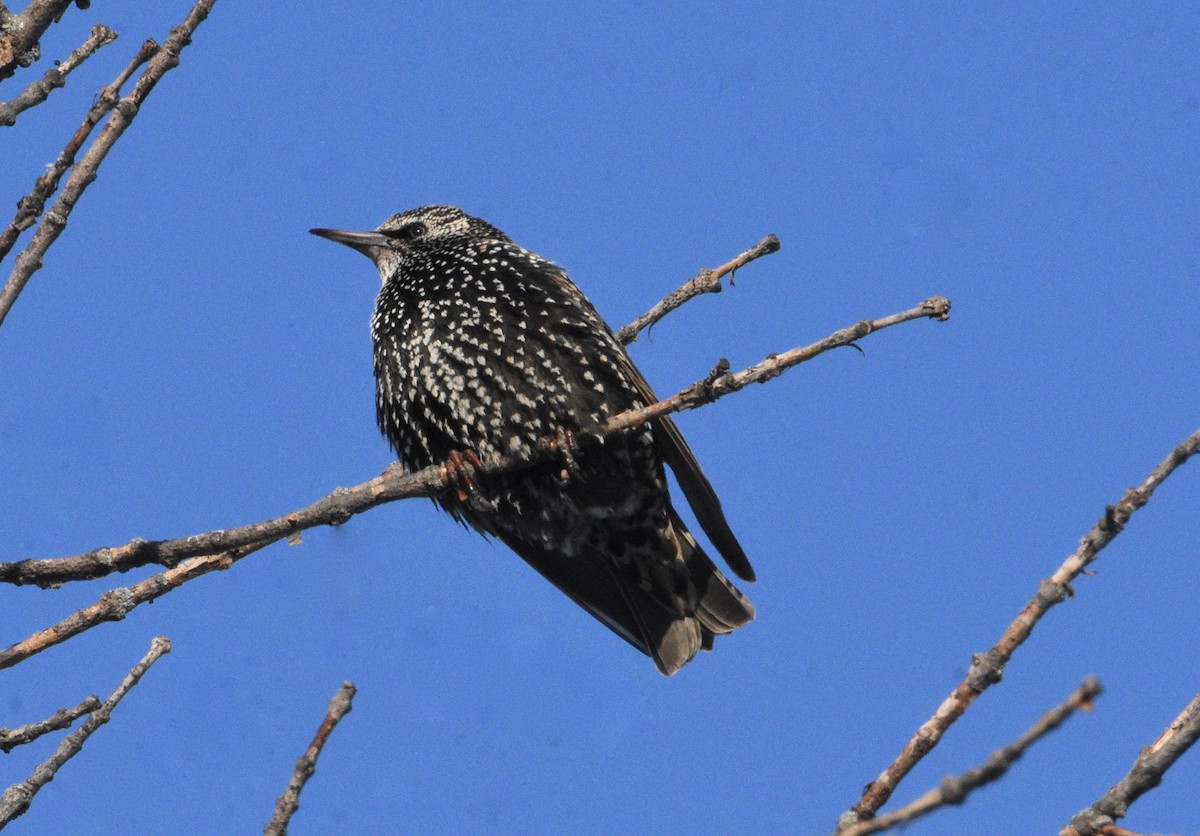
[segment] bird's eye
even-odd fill
[[[427,232],[427,226],[422,222],[413,222],[400,227],[394,230],[383,231],[384,235],[395,240],[408,241],[414,240]]]

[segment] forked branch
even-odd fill
[[[1078,710],[1090,710],[1095,699],[1102,691],[1101,683],[1094,677],[1088,677],[1064,702],[1047,712],[1014,742],[993,752],[984,764],[957,776],[947,776],[939,784],[905,806],[843,831],[841,836],[861,836],[886,830],[915,820],[929,814],[943,806],[963,803],[971,792],[1002,777],[1032,744],[1057,728]]]
[[[135,607],[152,600],[203,574],[228,568],[243,557],[270,544],[316,526],[341,524],[357,514],[381,504],[407,498],[436,496],[453,483],[449,469],[443,463],[408,475],[394,465],[377,477],[352,488],[339,488],[308,506],[279,517],[233,529],[212,531],[183,538],[153,542],[136,540],[116,548],[104,548],[67,558],[32,560],[0,564],[0,582],[50,587],[71,581],[91,579],[149,564],[171,567],[130,587],[109,590],[94,604],[0,652],[1,670],[100,623],[119,620]],[[711,402],[755,382],[763,382],[830,349],[849,344],[883,328],[920,318],[947,319],[950,307],[949,299],[935,297],[911,309],[876,320],[865,320],[842,329],[816,343],[775,355],[736,374],[721,373],[709,376],[664,401],[614,416],[596,435],[576,434],[577,444],[596,444],[605,436],[635,428],[658,417]],[[484,473],[493,474],[518,470],[557,454],[559,439],[549,437],[532,459],[505,457],[485,461]]]
[[[129,94],[116,103],[105,126],[79,162],[75,164],[59,196],[38,227],[25,250],[17,257],[8,280],[0,291],[0,325],[30,278],[42,265],[42,259],[66,226],[68,217],[85,190],[96,178],[99,167],[117,141],[131,123],[148,95],[167,72],[178,65],[180,52],[190,43],[194,30],[208,15],[216,0],[198,0],[182,23],[174,29],[161,48],[148,41],[143,50],[152,52],[148,65]]]
[[[119,547],[103,548],[68,557],[0,563],[0,582],[50,587],[73,581],[92,579],[150,564],[174,567],[185,559],[263,545],[316,526],[342,524],[352,516],[382,504],[406,498],[437,496],[451,483],[445,463],[407,474],[395,466],[371,480],[350,488],[339,488],[304,508],[261,522],[174,539],[157,541],[134,540]],[[918,318],[947,319],[950,307],[949,300],[936,296],[912,309],[875,320],[863,320],[836,332],[816,343],[771,356],[741,372],[710,375],[669,398],[613,417],[595,435],[577,434],[574,440],[583,445],[594,443],[611,434],[628,431],[661,416],[696,407],[718,399],[756,382],[766,382],[792,367],[833,348],[847,345],[884,328]],[[502,457],[486,461],[484,474],[512,472],[556,455],[559,439],[548,437],[533,458]],[[4,667],[4,655],[0,652],[0,667]]]
[[[80,717],[98,708],[102,704],[97,696],[90,696],[73,708],[62,708],[50,717],[44,720],[20,726],[14,729],[0,728],[0,750],[7,753],[17,746],[29,743],[47,733],[67,728]]]
[[[991,649],[974,656],[966,676],[913,736],[891,765],[876,779],[870,783],[857,804],[839,819],[837,831],[841,833],[872,819],[907,774],[940,740],[947,730],[987,688],[1000,680],[1005,666],[1039,621],[1049,610],[1073,594],[1071,583],[1121,531],[1134,513],[1146,504],[1159,485],[1177,468],[1200,450],[1200,430],[1197,430],[1160,462],[1139,486],[1127,490],[1119,502],[1106,508],[1104,514],[1088,534],[1084,536],[1078,549],[1067,558],[1051,577],[1042,581],[1036,593]]]
[[[98,49],[116,40],[117,34],[102,24],[95,24],[89,38],[65,59],[46,71],[43,78],[28,85],[24,91],[10,102],[0,102],[0,128],[15,125],[17,117],[20,113],[45,101],[53,90],[64,86],[67,78],[71,71],[94,53]]]
[[[39,790],[53,779],[60,768],[80,751],[87,740],[96,729],[108,722],[115,707],[159,658],[171,650],[170,641],[165,637],[157,637],[152,640],[150,649],[140,662],[132,668],[109,698],[91,713],[81,726],[65,738],[50,758],[38,766],[29,778],[8,788],[0,797],[0,829],[28,810],[32,800]]]

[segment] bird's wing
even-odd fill
[[[704,532],[737,576],[743,580],[754,581],[756,577],[754,570],[725,518],[719,499],[686,441],[670,416],[663,416],[651,422],[656,443],[677,479]],[[658,399],[643,376],[626,353],[622,352],[621,362],[627,375],[647,403],[655,403]]]
[[[726,520],[719,500],[689,446],[671,417],[664,416],[651,422],[655,442],[677,479],[702,529],[736,575],[743,580],[754,581],[756,577],[754,570]],[[633,383],[641,396],[649,404],[659,400],[626,351],[616,340],[611,329],[582,292],[570,279],[560,266],[542,261],[562,289],[610,335],[625,376]]]
[[[501,532],[497,536],[531,566],[584,609],[641,652],[651,657],[662,674],[670,676],[691,659],[700,648],[704,631],[696,615],[671,614],[646,590],[631,582],[613,566],[607,554],[589,548],[572,557]],[[706,646],[711,648],[711,633]]]

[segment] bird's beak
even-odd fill
[[[358,232],[334,229],[317,228],[311,229],[310,233],[348,246],[373,259],[378,250],[387,246],[389,239],[385,236],[377,232]]]

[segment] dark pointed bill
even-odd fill
[[[372,257],[372,250],[385,246],[389,239],[385,236],[377,232],[358,232],[336,229],[316,228],[310,230],[310,233],[345,245]]]

